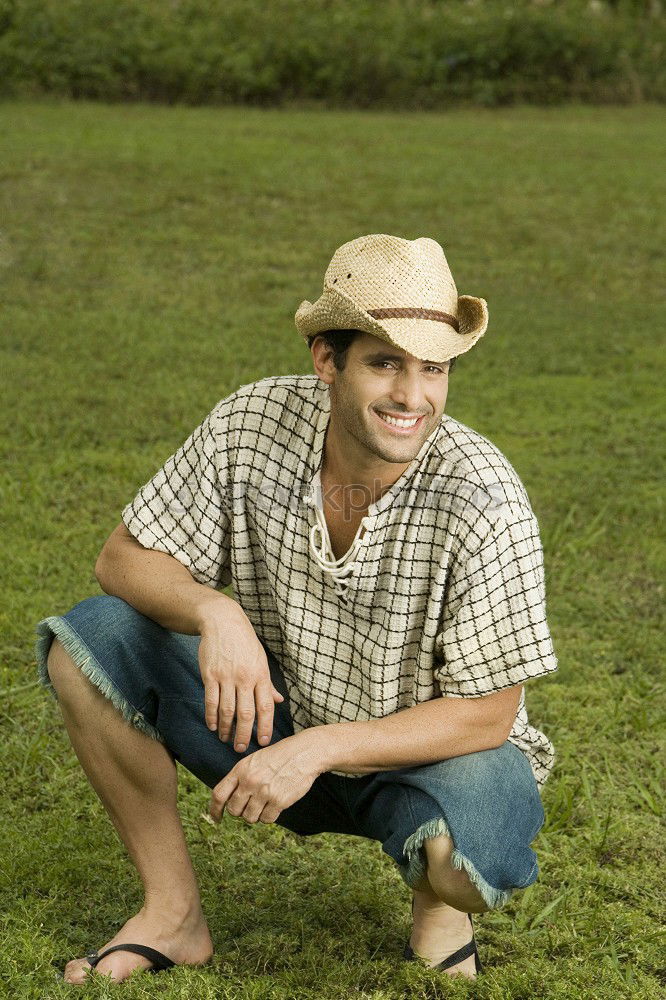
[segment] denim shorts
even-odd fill
[[[349,777],[326,772],[318,777],[305,795],[279,815],[276,823],[302,836],[326,832],[359,836],[379,841],[409,887],[420,881],[426,867],[424,840],[444,834],[453,840],[452,866],[464,870],[490,909],[503,907],[514,891],[535,883],[538,873],[537,857],[530,845],[545,822],[539,789],[528,760],[519,748],[507,740],[502,746],[424,765]],[[45,658],[55,635],[84,674],[113,703],[128,722],[166,745],[176,760],[212,789],[242,757],[260,748],[256,740],[256,722],[248,749],[241,755],[206,727],[204,716],[204,689],[198,666],[199,637],[168,631],[118,597],[97,595],[81,602],[64,615],[47,618],[38,623],[37,655],[41,681],[50,687]],[[287,689],[278,661],[264,644],[274,686],[286,699],[275,706],[272,744],[293,734]]]

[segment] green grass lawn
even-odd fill
[[[135,874],[72,753],[54,701],[35,683],[33,623],[100,591],[93,574],[95,558],[125,504],[222,396],[265,375],[312,372],[310,355],[293,324],[299,301],[318,297],[324,268],[338,244],[370,231],[437,238],[444,245],[460,291],[489,300],[490,330],[452,374],[446,411],[496,442],[518,471],[540,520],[546,558],[548,613],[560,670],[526,687],[529,719],[553,740],[558,759],[543,793],[547,820],[536,842],[540,879],[503,909],[477,917],[477,940],[487,971],[476,982],[456,981],[400,960],[409,925],[409,893],[377,842],[327,835],[302,840],[276,826],[250,826],[229,816],[219,828],[205,822],[208,790],[183,772],[180,803],[217,952],[212,968],[138,977],[118,988],[98,979],[82,989],[85,997],[243,998],[485,998],[658,997],[665,985],[663,922],[663,599],[663,376],[658,332],[663,323],[663,231],[659,231],[661,108],[641,107],[395,114],[19,103],[0,105],[0,317],[3,384],[2,538],[2,800],[0,996],[46,1000],[74,995],[57,979],[54,967],[103,943],[141,901]]]

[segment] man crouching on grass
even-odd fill
[[[442,248],[433,239],[369,235],[344,244],[332,257],[319,300],[299,306],[295,325],[310,347],[315,374],[272,376],[241,387],[218,404],[129,504],[98,558],[95,574],[107,596],[92,597],[38,624],[40,677],[55,690],[74,750],[138,869],[145,891],[144,906],[104,946],[66,965],[65,980],[82,984],[92,967],[120,981],[135,969],[206,963],[213,949],[176,804],[176,760],[210,786],[212,818],[219,820],[225,810],[249,823],[277,823],[300,835],[332,832],[378,839],[412,893],[413,928],[403,956],[470,979],[481,969],[470,915],[503,906],[515,891],[536,882],[539,866],[530,845],[545,820],[540,793],[555,758],[548,738],[528,723],[523,684],[557,668],[546,619],[542,552],[537,521],[517,472],[491,441],[444,413],[452,362],[484,335],[489,317],[485,300],[458,294]],[[235,600],[220,592],[232,583]]]

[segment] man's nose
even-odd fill
[[[404,370],[399,373],[394,382],[391,394],[391,398],[395,403],[399,412],[404,412],[411,415],[422,414],[427,410],[420,376],[417,371],[410,371]]]

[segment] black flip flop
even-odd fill
[[[445,970],[453,967],[472,955],[475,957],[475,970],[477,974],[483,972],[483,966],[480,960],[475,938],[473,932],[471,941],[462,947],[435,966],[431,967],[434,970]],[[420,958],[414,952],[408,941],[404,950],[404,959],[410,961]],[[469,918],[473,929],[473,920],[471,914],[467,914]],[[413,900],[412,902],[412,912],[413,910]]]
[[[84,956],[92,968],[95,968],[100,961],[105,957],[110,954],[117,951],[125,951],[139,955],[147,959],[153,963],[152,967],[144,971],[152,973],[157,973],[168,969],[175,966],[176,963],[157,950],[150,947],[138,944],[124,943],[110,947],[101,953],[94,952]]]

